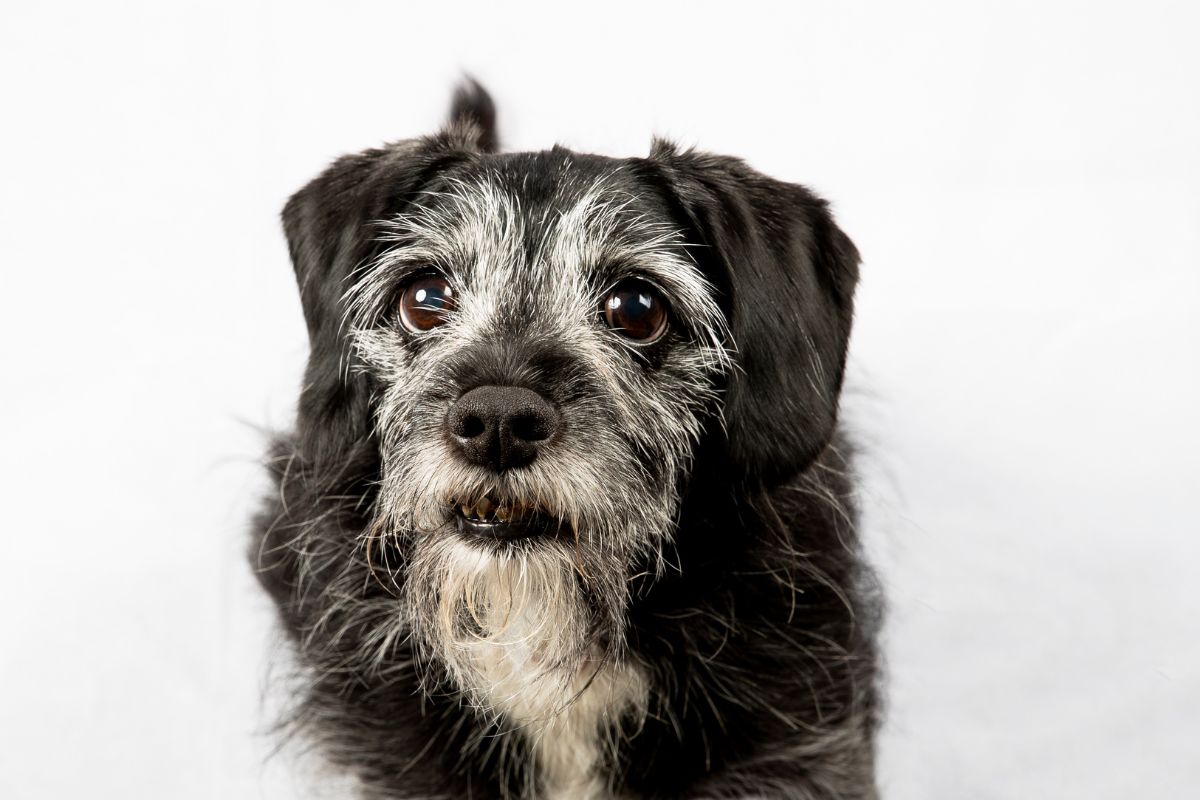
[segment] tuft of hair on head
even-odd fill
[[[452,100],[448,123],[448,127],[465,132],[479,151],[487,153],[496,152],[500,146],[496,130],[496,107],[490,95],[474,78],[467,75],[455,90]]]

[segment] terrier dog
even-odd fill
[[[312,347],[293,433],[277,441],[270,464],[278,488],[255,523],[252,561],[296,650],[301,683],[291,723],[371,798],[874,798],[878,601],[857,542],[850,465],[836,419],[860,256],[821,200],[804,187],[767,178],[734,158],[683,150],[657,139],[646,158],[613,159],[563,150],[498,153],[493,101],[470,82],[455,95],[449,122],[440,133],[341,158],[289,200],[282,215]]]

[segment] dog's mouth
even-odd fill
[[[464,534],[494,539],[510,539],[535,536],[555,535],[565,527],[564,523],[540,506],[522,501],[486,496],[472,502],[459,500],[454,503],[455,513],[459,531]]]

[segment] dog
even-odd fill
[[[342,157],[288,200],[282,216],[311,346],[294,432],[277,440],[268,461],[276,488],[255,521],[251,558],[259,580],[273,599],[298,663],[296,701],[285,721],[370,798],[805,798],[875,799],[874,735],[878,722],[878,591],[857,539],[852,463],[837,415],[859,265],[857,249],[811,190],[763,176],[738,159],[688,150],[655,139],[648,157],[617,159],[568,151],[499,152],[493,100],[472,80],[454,94],[448,124],[437,133]]]

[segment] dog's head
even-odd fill
[[[619,647],[631,572],[660,569],[697,454],[718,461],[732,483],[746,488],[768,487],[802,470],[827,444],[833,432],[857,275],[857,253],[820,200],[802,187],[769,179],[733,158],[684,151],[658,141],[647,158],[611,159],[567,151],[497,154],[489,99],[477,90],[459,96],[449,126],[439,134],[342,158],[288,202],[284,220],[313,350],[300,408],[299,445],[306,458],[334,465],[367,456],[378,461],[371,536],[391,539],[400,553],[396,581],[416,640],[469,688],[478,642],[524,644],[531,663],[551,667]]]

